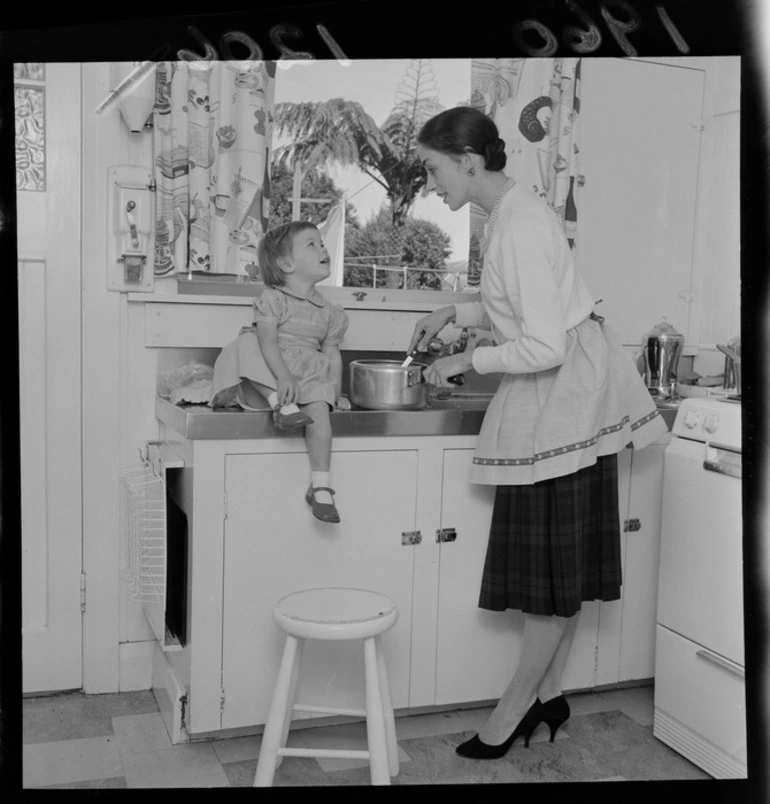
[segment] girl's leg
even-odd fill
[[[331,454],[332,432],[328,406],[326,402],[314,402],[300,406],[314,421],[305,427],[305,438],[308,450],[311,472],[311,479],[314,487],[325,486],[330,487],[329,477]],[[317,502],[322,503],[333,504],[333,499],[328,492],[319,492],[316,496]]]
[[[569,618],[552,660],[538,687],[537,697],[544,703],[562,694],[562,677],[567,662],[579,619],[579,613]]]
[[[487,722],[479,732],[479,738],[488,745],[499,745],[508,738],[538,696],[539,687],[558,649],[570,619],[577,619],[552,616],[540,616],[524,613],[524,629],[521,648],[521,656],[514,676]]]

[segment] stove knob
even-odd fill
[[[705,431],[709,433],[714,433],[718,429],[719,425],[719,417],[715,415],[710,415],[705,418],[703,426]]]
[[[691,411],[686,412],[683,422],[685,426],[689,429],[693,429],[699,424],[700,420],[700,414],[696,411]]]

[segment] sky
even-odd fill
[[[396,102],[396,92],[410,64],[410,60],[359,60],[351,62],[346,66],[335,60],[317,60],[312,62],[292,62],[288,68],[278,70],[275,92],[275,102],[321,101],[339,97],[359,102],[379,126],[384,122]],[[412,209],[412,215],[434,221],[451,239],[451,254],[447,261],[467,260],[469,240],[469,210],[467,206],[453,213],[432,193],[427,199],[418,196]],[[359,169],[335,167],[328,168],[328,176],[347,193],[351,204],[356,208],[360,222],[365,223],[385,201],[385,190]],[[470,59],[432,59],[431,63],[440,102],[446,109],[468,101],[470,96]]]

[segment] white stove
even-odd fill
[[[741,444],[741,403],[728,397],[683,399],[665,452],[656,639],[654,735],[716,778],[743,778],[747,775],[744,671]]]

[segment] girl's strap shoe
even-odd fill
[[[325,522],[336,523],[340,523],[340,516],[334,503],[322,503],[317,501],[314,494],[319,491],[328,491],[332,496],[336,493],[333,489],[326,487],[314,487],[311,485],[305,495],[306,502],[311,506],[313,515],[320,520]]]
[[[308,415],[302,411],[294,412],[296,413],[284,414],[279,408],[273,410],[272,414],[274,425],[280,430],[289,430],[304,427],[308,424],[312,423],[313,419]]]

